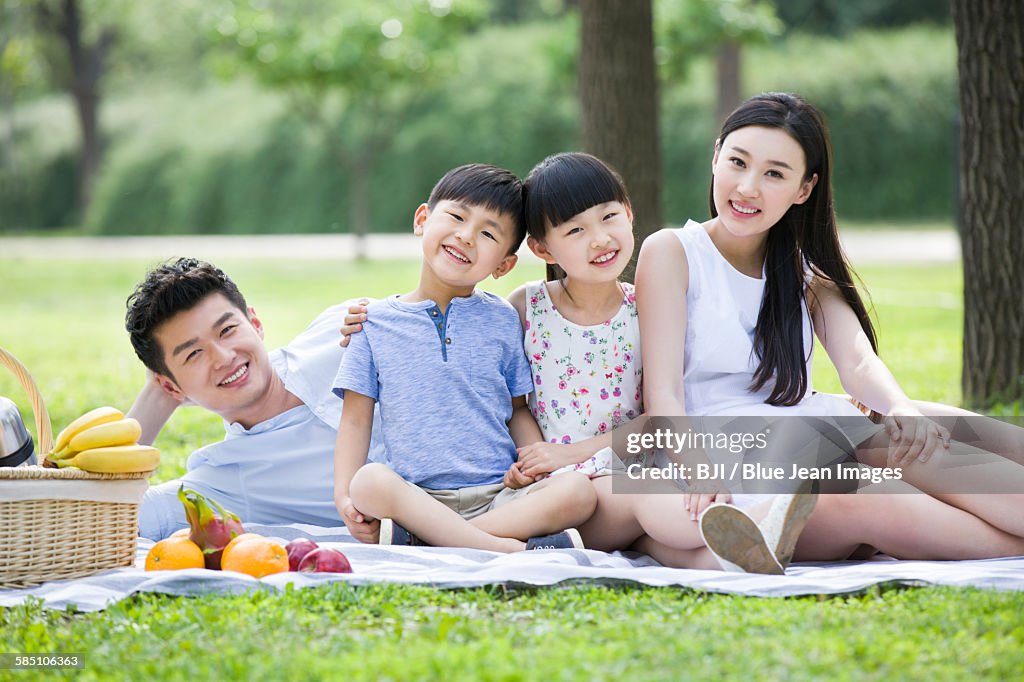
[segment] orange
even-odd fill
[[[261,578],[268,575],[281,572],[287,572],[289,568],[287,553],[282,546],[264,537],[259,536],[251,538],[246,538],[236,544],[222,555],[221,564],[221,569],[241,572],[256,578]]]
[[[232,538],[222,551],[221,559],[222,567],[224,561],[229,555],[235,546],[236,546],[241,542],[249,539],[262,538],[264,537],[255,533],[246,532]]]
[[[147,554],[145,565],[145,570],[149,571],[160,570],[170,570],[188,568],[203,568],[205,565],[203,552],[198,546],[186,537],[168,537],[156,543]]]

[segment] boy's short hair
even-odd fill
[[[209,294],[220,293],[245,314],[247,310],[245,299],[235,284],[222,270],[207,262],[192,258],[180,258],[175,261],[162,264],[150,270],[143,281],[138,284],[127,300],[125,323],[135,353],[145,366],[154,372],[173,378],[164,359],[164,353],[155,339],[154,332],[159,326],[179,313],[193,308]]]
[[[482,164],[468,164],[449,170],[435,185],[428,200],[428,205],[431,210],[442,200],[459,201],[489,209],[508,216],[512,219],[514,228],[513,241],[509,253],[514,254],[518,249],[526,235],[526,227],[524,218],[521,180],[512,172],[492,165]]]

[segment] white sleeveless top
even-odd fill
[[[736,270],[719,251],[702,225],[691,220],[682,228],[673,230],[685,249],[689,272],[683,378],[686,413],[692,415],[758,415],[803,412],[800,408],[810,399],[812,371],[813,331],[806,302],[802,302],[803,347],[806,353],[807,391],[801,404],[793,407],[772,406],[764,402],[772,392],[770,383],[754,393],[750,387],[759,362],[753,347],[754,332],[764,292],[765,280],[750,277]],[[820,408],[811,403],[806,405],[807,412],[818,414]]]
[[[524,348],[531,366],[535,391],[529,396],[529,405],[546,441],[567,444],[587,439],[629,421],[642,413],[642,366],[640,353],[638,316],[632,284],[622,283],[623,302],[616,314],[609,320],[597,325],[583,326],[567,320],[553,307],[545,282],[535,282],[526,286],[526,323],[524,337]]]

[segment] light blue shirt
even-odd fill
[[[509,466],[516,460],[516,449],[508,428],[512,398],[528,394],[533,389],[530,368],[524,354],[520,319],[514,308],[497,295],[478,291],[468,297],[453,299],[444,314],[433,301],[406,303],[393,296],[370,305],[362,333],[353,335],[334,382],[334,392],[340,396],[348,389],[378,401],[383,443],[392,469],[407,481],[429,489],[455,489],[501,482]]]
[[[344,353],[337,341],[349,303],[344,303],[322,312],[291,344],[270,353],[271,363],[287,389],[304,403],[248,429],[237,423],[225,423],[225,439],[198,449],[189,456],[186,474],[180,479],[153,486],[146,493],[140,508],[139,533],[146,538],[159,539],[188,525],[182,504],[176,496],[181,485],[212,498],[246,522],[269,524],[300,523],[332,527],[344,525],[333,502],[334,447],[343,403],[331,392],[331,384]],[[385,461],[378,426],[375,422],[370,455],[372,461]]]

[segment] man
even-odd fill
[[[264,327],[230,278],[211,264],[187,257],[153,268],[128,299],[126,326],[136,353],[153,375],[128,413],[143,425],[142,443],[151,443],[176,408],[186,404],[202,406],[225,419],[225,439],[192,452],[184,477],[149,488],[140,508],[140,535],[157,540],[188,524],[177,494],[182,485],[214,499],[246,521],[257,523],[303,523],[324,526],[343,526],[333,501],[333,451],[343,402],[331,393],[331,384],[344,351],[338,345],[338,332],[349,304],[333,306],[316,318],[304,332],[283,348],[268,353],[263,341]],[[370,459],[383,461],[383,451],[376,438],[375,427]]]

